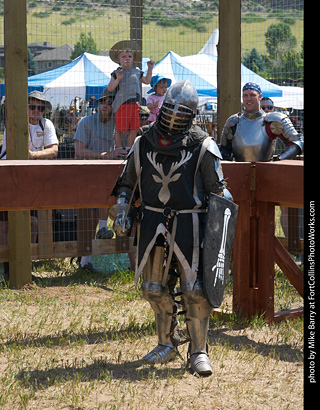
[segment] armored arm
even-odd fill
[[[272,138],[279,137],[286,143],[287,147],[276,159],[277,160],[293,159],[297,155],[301,154],[304,144],[304,140],[303,135],[297,132],[294,127],[288,116],[282,113],[277,112],[267,113],[266,120],[266,127],[268,135]]]
[[[227,185],[223,173],[221,165],[221,161],[222,157],[220,152],[215,142],[212,140],[207,149],[203,157],[200,168],[204,190],[207,195],[211,192],[221,195],[228,199],[233,200],[232,196],[230,192],[227,188]]]
[[[236,131],[237,125],[239,121],[239,114],[235,114],[228,118],[226,122],[222,131],[220,149],[222,157],[221,159],[231,161],[233,160],[233,158],[232,141]]]
[[[114,220],[113,229],[118,236],[125,236],[130,234],[133,223],[133,205],[138,196],[136,189],[136,185],[137,177],[134,164],[134,155],[130,155],[127,163],[121,175],[117,180],[112,192],[111,195],[116,197],[116,203],[109,211],[110,218]]]
[[[298,145],[294,144],[290,145],[288,145],[286,149],[279,155],[275,158],[275,160],[279,160],[294,159],[296,156],[301,154],[301,149]]]
[[[226,141],[225,145],[221,145],[220,148],[221,153],[224,160],[231,161],[233,160],[232,142],[232,141],[233,140],[226,140]]]

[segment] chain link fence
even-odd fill
[[[112,107],[113,97],[103,93],[112,79],[119,65],[109,52],[116,43],[135,37],[137,48],[133,50],[133,67],[139,67],[139,76],[147,76],[150,61],[154,62],[152,74],[167,78],[167,84],[187,78],[195,85],[199,95],[199,107],[195,121],[213,137],[217,139],[217,46],[219,39],[219,0],[178,0],[174,2],[165,0],[98,0],[94,1],[76,0],[27,0],[27,24],[29,92],[39,91],[44,93],[53,108],[47,113],[43,113],[45,127],[52,122],[59,144],[58,159],[84,159],[115,158],[115,129]],[[264,86],[267,106],[287,114],[299,132],[304,131],[303,80],[304,46],[303,33],[303,14],[304,2],[300,0],[242,0],[241,31],[242,83],[249,81],[261,82]],[[59,210],[44,213],[34,212],[33,217],[38,219],[34,229],[34,241],[39,241],[39,227],[50,226],[49,234],[53,242],[70,241],[79,241],[79,223],[85,232],[80,234],[88,242],[97,237],[111,237],[112,225],[105,209],[81,210]],[[138,135],[140,126],[149,122],[159,111],[151,97],[158,91],[153,84],[149,85],[139,81],[140,94],[135,101],[137,107],[134,114],[139,123],[119,129],[120,137],[116,144],[127,149],[130,144],[130,131]],[[303,212],[286,208],[277,208],[276,234],[291,241],[291,252],[300,253],[303,234]],[[0,72],[1,80],[0,143],[2,143],[5,123],[4,13],[0,17]],[[121,251],[124,265],[133,267],[134,255],[129,257]],[[46,129],[41,134],[36,140],[41,150],[44,144],[43,134]],[[0,236],[0,246],[6,244],[7,237],[3,230]],[[277,153],[283,149],[279,141]],[[0,220],[5,221],[6,217],[3,212]],[[91,259],[88,251],[86,263]],[[0,0],[2,11],[4,0]]]

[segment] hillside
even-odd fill
[[[99,50],[106,51],[118,40],[130,37],[130,11],[128,0],[98,0],[94,1],[82,0],[27,0],[28,14],[27,19],[28,43],[47,41],[58,46],[68,43],[75,43],[79,40],[80,32],[91,33]],[[218,26],[218,12],[219,0],[204,1],[178,0],[174,2],[167,0],[143,0],[143,54],[157,61],[163,57],[169,50],[173,50],[182,56],[198,52],[206,42],[212,33]],[[303,28],[303,1],[285,0],[276,2],[277,10],[271,7],[275,2],[271,0],[261,0],[257,2],[242,0],[242,50],[243,54],[255,47],[260,53],[265,53],[265,41],[264,34],[270,24],[278,24],[285,17],[292,16],[291,27],[293,35],[297,37],[297,50],[301,47]],[[0,44],[3,44],[3,14],[0,18]]]

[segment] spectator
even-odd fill
[[[74,138],[75,144],[75,159],[121,159],[126,155],[127,151],[121,148],[115,148],[114,130],[115,126],[114,115],[112,107],[112,104],[114,100],[114,93],[105,88],[102,92],[100,98],[95,101],[99,104],[98,112],[92,115],[82,118],[78,125]]]
[[[51,102],[47,101],[44,93],[37,91],[32,91],[28,96],[28,110],[29,132],[29,159],[56,159],[58,152],[58,141],[53,123],[49,119],[43,118],[44,114],[49,113],[52,109]],[[0,212],[0,245],[4,245],[8,244],[8,212]],[[31,227],[31,241],[34,243],[37,239],[38,226],[37,211],[32,210],[30,213]],[[0,155],[0,159],[6,159],[6,130],[4,130],[3,143]],[[4,265],[5,280],[9,281],[9,265],[6,261]]]
[[[109,53],[111,60],[119,64],[119,68],[111,73],[111,79],[108,86],[109,91],[117,91],[113,105],[115,116],[116,127],[115,138],[116,147],[124,146],[128,149],[131,147],[136,137],[139,127],[138,103],[141,96],[140,83],[149,84],[151,79],[154,62],[151,60],[147,62],[148,68],[147,74],[145,76],[142,70],[133,67],[133,64],[136,59],[137,44],[133,41],[125,40],[117,43],[112,47]],[[121,141],[121,133],[128,133],[126,142],[122,145]]]
[[[49,119],[43,118],[44,114],[49,112],[53,109],[51,103],[47,101],[44,93],[37,91],[32,91],[28,97],[28,107],[29,129],[29,159],[56,159],[58,152],[58,141],[53,123]],[[6,129],[4,132],[2,148],[0,156],[1,159],[6,159]]]
[[[150,113],[149,107],[140,105],[139,108],[139,119],[140,129],[138,133],[140,136],[142,133],[142,127],[148,125],[148,120]]]
[[[153,76],[150,84],[152,88],[146,93],[151,94],[147,99],[147,106],[150,111],[149,122],[155,122],[158,115],[163,101],[168,88],[171,84],[171,79],[166,78],[159,74],[158,75]]]
[[[114,93],[105,88],[102,92],[100,98],[96,100],[99,106],[97,113],[83,118],[79,123],[74,137],[75,145],[75,159],[122,159],[127,153],[126,149],[119,148],[115,148],[114,133],[115,124],[112,106],[114,99]],[[92,240],[95,236],[100,239],[107,239],[112,238],[113,232],[107,229],[108,210],[105,207],[100,209],[88,209],[84,212],[91,223],[91,230],[93,235]],[[92,272],[96,272],[90,260],[91,256],[81,256],[80,266],[86,270]],[[99,222],[99,229],[96,235],[96,227]]]
[[[275,111],[274,103],[272,99],[267,97],[262,97],[260,105],[261,105],[261,109],[267,113],[270,112]]]

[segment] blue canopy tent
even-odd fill
[[[109,56],[102,56],[84,53],[73,61],[63,66],[28,78],[28,91],[37,90],[43,91],[53,106],[68,107],[73,98],[78,97],[87,100],[91,97],[99,98],[102,91],[109,84],[111,72],[119,66],[111,60]],[[171,79],[173,84],[178,81],[188,79],[194,84],[199,96],[200,104],[217,98],[217,56],[206,54],[198,54],[182,57],[170,50],[155,66],[153,70],[153,75],[160,74]],[[270,97],[282,97],[282,91],[280,87],[267,81],[241,64],[241,78],[242,86],[245,82],[252,81],[258,83],[262,90],[263,96]],[[145,99],[150,86],[143,85],[142,89]],[[142,69],[146,72],[148,58],[143,58],[143,64]],[[5,86],[1,83],[1,96],[5,94]]]
[[[47,99],[55,106],[65,107],[69,106],[73,98],[78,97],[87,100],[91,97],[99,98],[103,89],[106,88],[110,80],[111,73],[119,66],[111,60],[109,56],[101,56],[88,53],[84,53],[71,62],[65,65],[52,70],[28,77],[28,92],[35,90],[43,91],[46,95]],[[146,70],[146,62],[149,58],[143,58],[143,70]],[[5,94],[5,88],[3,83],[1,86],[1,96]]]

